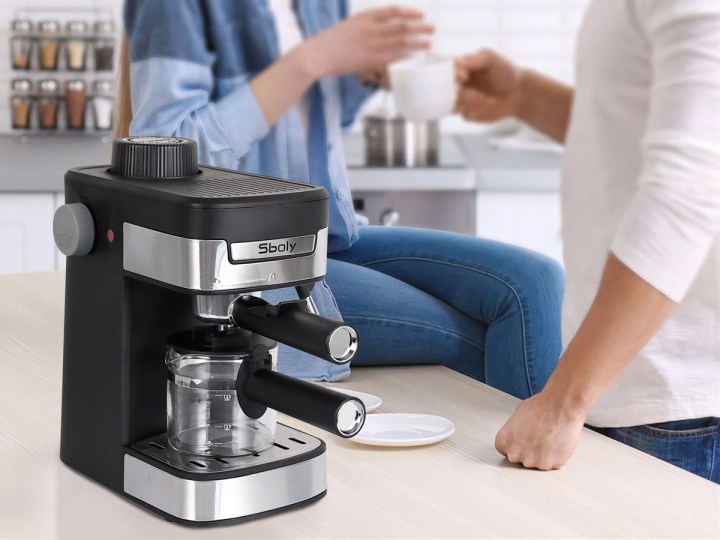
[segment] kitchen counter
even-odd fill
[[[720,537],[720,487],[585,429],[578,450],[571,463],[560,471],[546,472],[527,470],[508,464],[493,448],[494,435],[517,404],[516,399],[442,367],[371,368],[358,369],[340,386],[375,393],[383,398],[382,412],[423,412],[444,415],[457,425],[454,436],[433,446],[407,449],[372,448],[339,439],[287,418],[282,420],[326,440],[328,456],[328,494],[323,500],[305,507],[241,525],[199,530],[168,523],[64,466],[58,458],[64,273],[55,273],[0,276],[0,361],[3,390],[0,394],[0,538],[204,538],[385,538],[532,537],[675,538]]]
[[[350,133],[344,140],[351,187],[356,190],[487,190],[557,190],[561,155],[555,152],[499,149],[493,146],[486,135],[442,135],[440,145],[440,167],[418,168],[382,168],[365,166],[364,143],[362,134]],[[42,134],[27,136],[3,133],[0,137],[0,160],[3,164],[3,171],[0,177],[0,192],[63,192],[63,173],[73,166],[110,163],[110,138],[96,135],[69,135],[55,136]]]
[[[485,134],[456,136],[458,145],[467,163],[476,173],[477,190],[482,191],[501,191],[505,192],[518,191],[544,191],[555,192],[559,190],[562,153],[556,150],[542,150],[531,148],[512,148],[499,146],[494,143],[492,137]]]
[[[439,146],[440,151],[439,158],[440,166],[423,168],[383,167],[366,167],[365,162],[365,144],[362,133],[350,133],[345,137],[344,142],[350,185],[353,190],[395,190],[399,191],[422,190],[447,190],[510,191],[558,191],[562,155],[559,151],[517,148],[513,149],[500,147],[494,144],[492,138],[486,134],[442,134]]]
[[[445,133],[440,136],[438,161],[439,167],[369,167],[365,165],[365,143],[363,135],[358,133],[350,133],[344,137],[343,142],[348,170],[348,180],[353,191],[458,191],[475,190],[476,184],[475,171],[467,165],[467,161],[458,144],[457,137]]]

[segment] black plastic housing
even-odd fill
[[[101,235],[108,228],[113,228],[115,235],[122,231],[122,222],[128,222],[161,232],[187,238],[204,239],[223,239],[231,243],[272,239],[312,234],[328,226],[328,194],[324,188],[311,185],[223,169],[203,167],[198,174],[184,178],[162,179],[137,179],[120,177],[109,172],[109,166],[73,168],[65,176],[66,202],[85,202],[96,220],[96,226]]]
[[[327,226],[328,193],[320,187],[203,166],[199,174],[186,178],[133,180],[110,174],[108,165],[73,169],[65,175],[65,203],[83,203],[90,209],[95,225],[94,247],[88,255],[68,257],[67,262],[60,457],[64,463],[118,492],[124,494],[123,461],[128,445],[166,431],[166,342],[169,336],[197,325],[192,309],[192,299],[188,292],[126,272],[123,268],[123,223],[130,223],[176,236],[199,239],[225,239],[229,243],[312,234]]]

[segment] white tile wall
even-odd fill
[[[395,4],[412,6],[422,10],[437,29],[432,48],[440,54],[453,56],[462,55],[487,47],[493,48],[508,56],[518,63],[538,70],[566,82],[573,81],[574,46],[576,35],[589,0],[394,0]],[[443,128],[450,131],[465,131],[477,128],[462,122],[457,116],[444,120]],[[355,11],[386,5],[386,0],[354,0],[353,7]],[[377,106],[377,101],[371,101],[366,108]]]
[[[522,64],[534,67],[562,80],[571,81],[574,40],[584,10],[589,0],[353,0],[353,10],[360,10],[392,3],[411,5],[424,11],[429,19],[438,27],[433,47],[441,54],[454,55],[466,54],[484,47],[493,47]],[[19,10],[27,8],[47,9],[72,8],[110,9],[120,21],[122,0],[0,0],[0,133],[8,129],[8,93],[9,81],[12,77],[9,67],[8,32],[11,21]],[[464,129],[463,124],[457,120],[446,123],[450,129]]]
[[[572,64],[575,36],[588,0],[397,0],[393,3],[413,6],[424,11],[428,19],[437,26],[437,32],[432,45],[439,54],[458,55],[469,53],[484,47],[492,47],[510,56],[517,62],[534,67],[545,67],[549,74],[567,81],[572,81]],[[387,0],[354,0],[353,9],[357,11],[387,4]]]

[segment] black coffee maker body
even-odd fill
[[[328,226],[328,194],[315,186],[197,165],[197,149],[191,140],[155,137],[138,137],[115,140],[112,165],[71,169],[65,176],[66,204],[57,211],[54,223],[56,242],[67,258],[60,459],[70,467],[169,519],[188,524],[217,524],[246,519],[316,500],[326,493],[325,446],[321,440],[281,424],[270,426],[274,438],[266,449],[216,453],[222,444],[210,441],[196,454],[172,444],[167,435],[168,344],[215,369],[215,359],[235,355],[235,369],[221,391],[213,374],[175,378],[184,393],[210,388],[213,395],[225,397],[228,414],[242,417],[248,430],[271,409],[280,411],[347,438],[359,432],[366,414],[360,401],[275,372],[277,340],[337,363],[349,362],[357,348],[358,336],[352,327],[316,315],[310,296],[311,287],[325,275]],[[257,297],[256,292],[281,287],[297,287],[299,300],[274,306]],[[201,423],[214,405],[194,413]]]

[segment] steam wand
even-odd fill
[[[241,365],[236,383],[238,401],[244,413],[251,418],[260,418],[269,407],[345,438],[355,436],[363,426],[366,413],[364,405],[359,399],[273,371],[268,347],[259,344],[253,350],[250,358]],[[319,357],[336,364],[344,364],[350,361],[358,348],[358,334],[352,326],[317,315],[317,311],[310,297],[311,286],[296,287],[300,300],[273,305],[260,298],[252,296],[241,296],[233,300],[228,311],[230,322],[237,326]]]
[[[233,324],[308,353],[336,364],[345,364],[351,360],[358,348],[358,333],[352,326],[311,313],[304,309],[305,301],[292,301],[273,305],[258,297],[244,295],[235,299],[230,306],[229,317]]]
[[[272,370],[269,349],[263,345],[258,345],[252,352],[251,358],[244,362],[239,370],[236,385],[238,401],[243,411],[248,417],[256,419],[261,417],[269,407],[346,439],[356,435],[364,424],[366,413],[364,404],[357,398],[279,373]]]

